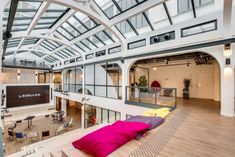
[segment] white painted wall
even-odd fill
[[[190,97],[195,98],[199,98],[212,99],[218,101],[220,100],[220,75],[218,63],[215,60],[212,65],[198,65],[198,67],[192,59],[189,66],[183,65],[167,66],[161,67],[157,67],[157,70],[153,70],[153,64],[144,64],[140,66],[144,67],[149,68],[150,79],[149,80],[149,84],[151,87],[151,83],[156,80],[160,83],[161,87],[166,88],[177,88],[177,95],[178,97],[182,97],[182,91],[184,87],[184,86],[183,82],[184,78],[191,78]],[[142,70],[141,69],[137,71],[136,70],[137,75],[136,76],[136,81],[139,78],[138,71],[142,74]],[[170,63],[168,64],[172,64],[174,63]]]
[[[35,73],[37,71],[38,73],[42,73],[43,71],[35,70],[23,69],[19,69],[20,71],[20,77],[18,77],[18,69],[8,68],[4,68],[2,71],[1,76],[2,74],[2,83],[5,84],[33,84],[38,83],[38,79],[36,78]]]

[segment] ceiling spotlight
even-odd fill
[[[157,67],[153,67],[154,72],[156,69],[157,71]]]
[[[157,43],[161,40],[160,39],[157,35],[157,37],[154,37],[153,40],[156,44]]]
[[[171,35],[168,33],[164,35],[164,39],[166,40],[170,40],[171,39]]]

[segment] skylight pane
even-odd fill
[[[137,1],[135,0],[115,0],[121,9],[123,11],[124,11],[136,5],[137,5]]]
[[[48,8],[41,18],[38,23],[48,22],[46,23],[48,24],[44,26],[46,27],[41,27],[37,24],[35,28],[38,29],[48,27],[46,28],[51,28],[58,19],[59,21],[59,19],[68,9],[68,8],[61,5],[56,4],[52,3]]]
[[[41,4],[41,2],[35,2],[19,1],[16,12],[15,17],[15,19],[13,23],[12,31],[20,31],[27,30],[27,29],[36,13],[38,10]],[[19,25],[17,24],[22,24],[22,22],[27,25]],[[26,21],[22,20],[18,20],[20,19],[24,19],[24,17]]]
[[[116,6],[113,4],[112,0],[95,0],[96,3],[102,10],[108,18],[111,18],[116,15],[120,13]]]
[[[104,41],[101,42],[100,40],[102,39],[98,40],[95,36],[89,36],[91,37],[87,38],[99,47],[101,47],[105,46],[102,42]]]
[[[139,34],[141,34],[146,33],[151,31],[151,29],[147,22],[145,17],[144,17],[142,13],[140,14],[135,16],[131,18],[130,17],[130,21],[135,28]]]
[[[98,32],[96,35],[101,39],[103,39],[101,40],[107,44],[107,45],[113,43],[111,39],[102,31]]]
[[[77,36],[81,34],[79,33],[73,28],[71,27],[73,26],[69,25],[66,21],[62,26],[66,29],[72,34],[73,34],[73,36],[77,37]]]
[[[84,26],[80,25],[82,24],[80,23],[73,17],[71,17],[68,21],[78,30],[82,33],[86,32],[87,30]]]
[[[76,45],[85,51],[86,52],[91,50],[85,45],[79,42],[77,42]]]
[[[91,49],[95,49],[96,47],[90,42],[86,39],[83,39],[81,42],[83,43]]]
[[[194,18],[192,10],[190,11],[185,12],[183,13],[179,12],[179,9],[178,0],[169,0],[171,1],[166,1],[166,4],[168,8],[169,12],[170,15],[172,20],[173,24],[180,23],[188,20]]]
[[[163,28],[170,25],[170,23],[168,19],[167,14],[164,8],[163,4],[161,4],[156,6],[152,8],[151,8],[145,12],[149,19],[152,24],[152,26],[155,28],[153,29],[159,30],[157,29]],[[157,13],[159,14],[156,14]]]
[[[67,39],[72,40],[74,37],[65,30],[60,27],[57,29],[59,33],[60,32],[64,37],[65,35]]]
[[[108,35],[111,39],[112,37],[113,42],[118,42],[118,39],[116,37],[110,30],[107,29],[103,31],[106,32],[106,37]]]
[[[123,21],[119,23],[118,23],[115,25],[120,32],[122,33],[125,38],[129,38],[134,37],[137,35],[135,33],[127,22],[128,21]]]

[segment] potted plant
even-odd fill
[[[138,85],[140,93],[141,91],[141,93],[145,93],[149,90],[147,88],[148,82],[145,75],[141,75],[143,76],[140,76]]]
[[[184,84],[183,95],[183,99],[189,99],[189,88],[191,83],[191,79],[187,78],[184,78]]]

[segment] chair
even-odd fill
[[[64,119],[63,114],[59,114],[58,117],[58,119],[56,120],[60,121],[64,121]]]
[[[51,117],[54,119],[52,120],[56,120],[56,118],[55,114],[51,114]]]
[[[44,137],[49,137],[50,135],[50,131],[48,130],[46,131],[42,131],[42,139],[44,139]]]
[[[55,135],[59,134],[65,131],[69,126],[70,121],[68,122],[67,122],[62,125],[57,129],[55,131]]]
[[[15,133],[16,139],[20,139],[20,141],[26,137],[26,134],[22,132],[17,132]]]
[[[49,115],[45,115],[45,118],[49,118],[51,116]]]
[[[72,125],[73,119],[72,117],[68,124],[68,127],[71,127]]]
[[[9,138],[14,138],[15,136],[15,132],[11,131],[13,130],[8,130],[8,134]]]
[[[14,122],[13,125],[8,128],[8,130],[11,130],[12,131],[16,128],[17,124],[18,123]]]
[[[39,134],[36,132],[29,132],[27,138],[28,136],[29,142],[33,142],[32,141],[35,137],[38,141],[39,139]]]

